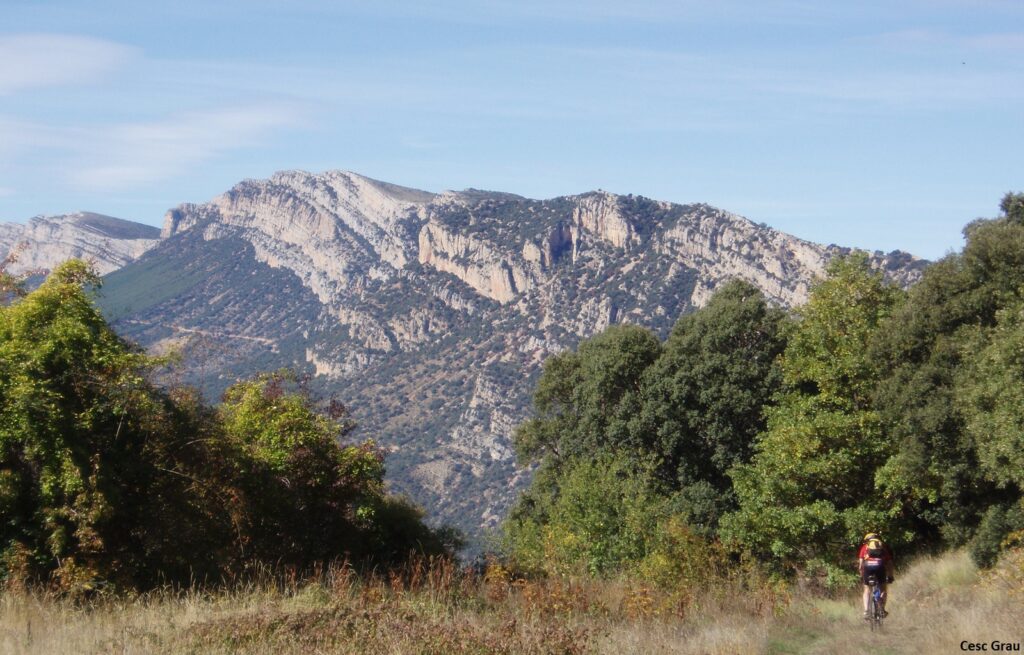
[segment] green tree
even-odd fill
[[[973,331],[973,338],[964,338],[964,362],[956,389],[959,408],[964,416],[966,433],[974,445],[981,468],[987,477],[1002,487],[1012,486],[1016,491],[1024,488],[1024,301],[997,312],[997,325],[989,330],[977,329]]]
[[[989,505],[1012,501],[1012,493],[986,479],[975,445],[966,428],[956,389],[961,370],[983,349],[1002,309],[1019,303],[1024,282],[1024,216],[1020,214],[1021,194],[1007,194],[1001,204],[1004,214],[999,219],[974,221],[963,230],[967,241],[962,253],[951,254],[926,269],[922,279],[909,290],[908,298],[879,333],[871,354],[889,370],[875,390],[875,404],[891,437],[899,447],[880,474],[886,493],[897,499],[920,544],[943,542],[956,546],[968,541]]]
[[[545,507],[530,513],[515,511],[505,523],[505,542],[519,565],[531,570],[558,574],[587,573],[598,575],[609,573],[643,560],[654,543],[658,523],[663,517],[667,496],[658,492],[649,467],[639,466],[630,458],[604,452],[590,459],[580,459],[564,469],[559,479],[558,494],[544,497]]]
[[[52,575],[65,590],[87,589],[106,581],[132,586],[156,583],[157,578],[212,574],[219,553],[219,510],[214,504],[193,503],[198,491],[215,494],[201,479],[216,460],[195,437],[204,430],[204,415],[175,405],[171,398],[152,387],[144,377],[155,362],[114,335],[92,303],[88,292],[99,280],[85,263],[73,260],[57,268],[40,288],[0,311],[0,516],[0,541],[6,577],[45,581]]]
[[[1024,224],[1024,193],[1015,193],[1009,192],[1003,198],[1000,204],[1000,208],[1007,220],[1019,224]]]
[[[231,387],[219,409],[209,408],[193,389],[158,389],[146,379],[158,362],[116,336],[94,306],[90,293],[100,281],[84,262],[73,261],[59,267],[41,286],[0,311],[0,578],[19,583],[53,583],[67,592],[85,592],[103,585],[145,589],[164,582],[185,583],[215,579],[251,564],[304,567],[342,557],[370,564],[391,564],[415,552],[434,554],[449,552],[451,536],[428,528],[415,506],[384,493],[382,455],[371,443],[342,447],[337,440],[352,428],[338,405],[331,417],[317,412],[309,395],[287,374],[271,374]]]
[[[236,511],[245,559],[304,567],[338,558],[365,559],[379,554],[371,536],[377,529],[378,511],[386,506],[391,520],[412,520],[418,524],[420,517],[393,509],[383,490],[383,453],[370,442],[342,447],[338,442],[355,427],[343,410],[331,417],[318,412],[308,391],[293,374],[284,371],[233,384],[225,393],[218,414],[227,443],[238,452],[239,469],[236,483],[242,497]],[[436,552],[432,543],[393,545]],[[396,535],[400,528],[391,526]]]
[[[770,308],[760,290],[746,282],[737,280],[725,284],[701,310],[678,319],[659,359],[644,372],[641,406],[631,425],[635,441],[662,458],[661,475],[670,489],[677,489],[676,510],[686,514],[691,524],[712,531],[721,513],[732,508],[731,480],[725,475],[730,468],[749,460],[755,436],[765,429],[764,409],[779,388],[782,374],[777,360],[785,345],[786,314],[780,309]]]
[[[552,521],[550,513],[557,505],[566,476],[581,462],[610,453],[636,461],[638,450],[632,440],[628,422],[637,410],[642,374],[660,354],[661,345],[650,331],[636,326],[617,325],[581,343],[577,351],[560,354],[547,359],[533,396],[534,408],[533,416],[518,427],[513,436],[513,445],[521,464],[539,464],[530,486],[517,500],[506,523],[506,532],[515,534],[508,542],[519,557],[528,560],[539,551],[527,543],[537,544],[539,536],[531,542],[527,537]]]
[[[783,344],[784,312],[769,307],[760,293],[746,282],[729,282],[703,309],[679,320],[664,348],[649,331],[633,326],[615,326],[579,345],[579,350],[549,358],[534,393],[534,416],[516,431],[514,443],[521,462],[540,462],[530,488],[520,497],[504,527],[508,545],[520,562],[536,568],[577,567],[600,573],[625,567],[639,567],[656,579],[680,573],[665,562],[685,544],[712,536],[719,516],[731,506],[730,483],[724,472],[749,456],[752,436],[763,428],[762,407],[777,387],[781,376],[775,362]]]
[[[768,409],[768,428],[758,439],[752,461],[731,471],[740,508],[722,519],[722,535],[757,554],[803,572],[824,570],[835,580],[864,530],[884,528],[890,523],[887,504],[874,481],[875,472],[893,450],[885,436],[878,413],[872,407],[873,388],[883,372],[868,354],[868,345],[878,329],[900,300],[900,291],[883,283],[880,274],[871,272],[865,255],[854,255],[831,263],[827,278],[813,286],[809,302],[799,310],[800,322],[790,337],[782,358],[783,390],[775,407]]]
[[[992,566],[1012,534],[1020,534],[1024,527],[1024,392],[1024,302],[1019,301],[997,312],[997,323],[993,329],[975,328],[963,340],[963,364],[956,385],[956,398],[964,419],[966,436],[973,445],[981,473],[996,489],[987,499],[988,505],[970,544],[970,552],[979,565]]]
[[[514,446],[521,463],[541,461],[547,466],[559,466],[579,456],[588,456],[604,449],[619,449],[632,446],[629,423],[639,406],[639,394],[643,372],[660,356],[661,344],[648,329],[630,325],[615,325],[580,344],[577,352],[566,352],[548,359],[534,393],[534,416],[519,426],[514,436]]]

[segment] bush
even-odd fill
[[[983,517],[976,533],[969,545],[969,552],[973,560],[979,567],[988,568],[994,565],[1007,544],[1007,538],[1014,533],[1024,529],[1024,507],[1019,503],[1008,507],[998,506],[990,507]]]
[[[661,518],[665,502],[663,497],[653,492],[649,471],[638,469],[625,459],[610,454],[579,462],[560,476],[558,495],[534,507],[532,512],[515,515],[506,523],[506,546],[515,561],[525,569],[556,574],[586,573],[600,575],[612,573],[643,559],[652,545],[650,526],[656,525]]]
[[[229,388],[219,409],[208,407],[193,389],[159,390],[147,378],[158,362],[114,334],[93,304],[88,292],[99,280],[85,263],[73,261],[59,267],[39,289],[0,309],[0,554],[0,580],[19,587],[49,582],[64,592],[84,593],[107,587],[142,589],[165,583],[181,584],[216,579],[256,566],[311,568],[335,559],[391,562],[411,552],[439,554],[455,543],[425,526],[416,508],[385,495],[383,455],[372,443],[343,447],[337,441],[354,427],[338,404],[334,417],[318,413],[307,390],[292,373],[265,374]]]

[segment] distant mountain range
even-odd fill
[[[158,243],[160,232],[158,228],[121,219],[88,212],[79,212],[60,216],[36,216],[23,223],[0,223],[0,259],[15,253],[17,259],[9,265],[9,272],[17,274],[29,272],[46,272],[62,261],[72,258],[91,260],[99,272],[105,274],[132,262]]]
[[[27,226],[0,225],[0,253],[21,242],[20,268],[48,268],[69,255],[92,258],[106,275],[101,305],[120,333],[152,349],[180,348],[186,356],[182,376],[215,395],[237,378],[287,365],[309,374],[320,391],[338,396],[351,407],[363,437],[373,437],[392,452],[387,461],[390,483],[425,506],[432,516],[477,534],[498,521],[529,473],[515,468],[509,435],[528,410],[530,392],[545,356],[565,350],[612,323],[627,322],[648,326],[664,337],[679,316],[700,306],[729,278],[748,279],[779,305],[794,306],[806,300],[810,284],[844,248],[810,243],[704,204],[683,205],[599,191],[545,200],[478,190],[435,194],[377,181],[349,172],[308,173],[288,170],[265,180],[247,180],[203,205],[185,204],[168,212],[159,240],[154,228],[92,214],[32,219]],[[873,264],[898,285],[908,285],[918,278],[926,262],[902,252],[872,254]]]

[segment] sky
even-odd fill
[[[153,2],[101,0],[0,0],[0,222],[86,210],[159,225],[166,210],[183,202],[205,202],[245,178],[264,178],[281,169],[350,170],[388,182],[433,191],[474,187],[545,198],[600,189],[683,203],[705,202],[809,240],[883,251],[901,249],[933,260],[962,246],[961,228],[974,218],[995,216],[1004,193],[1024,190],[1024,7],[1019,0],[760,1],[632,0],[450,0],[244,0]]]

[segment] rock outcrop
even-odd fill
[[[509,439],[515,424],[525,416],[532,386],[544,357],[568,348],[612,323],[627,322],[648,326],[664,336],[680,315],[704,304],[718,286],[737,276],[755,284],[775,303],[789,307],[806,301],[811,283],[843,249],[806,242],[704,204],[682,205],[601,191],[547,200],[474,190],[433,194],[379,182],[346,171],[315,174],[294,171],[243,182],[204,205],[183,205],[167,213],[162,243],[136,262],[106,278],[106,301],[121,331],[148,346],[172,339],[194,357],[190,375],[214,395],[234,378],[261,369],[288,365],[307,371],[324,394],[336,394],[350,404],[364,436],[372,436],[389,448],[388,470],[392,484],[421,502],[437,517],[473,531],[496,522],[527,475],[515,468]],[[918,277],[925,262],[899,252],[871,255],[872,263],[898,284],[907,285]],[[203,336],[202,344],[180,341],[187,334]]]
[[[0,223],[0,260],[14,254],[14,261],[8,266],[8,271],[15,274],[32,273],[44,274],[60,263],[72,258],[80,258],[92,262],[99,273],[104,274],[118,269],[135,260],[159,242],[160,230],[154,227],[112,217],[86,212],[57,216],[37,216],[24,223]]]

